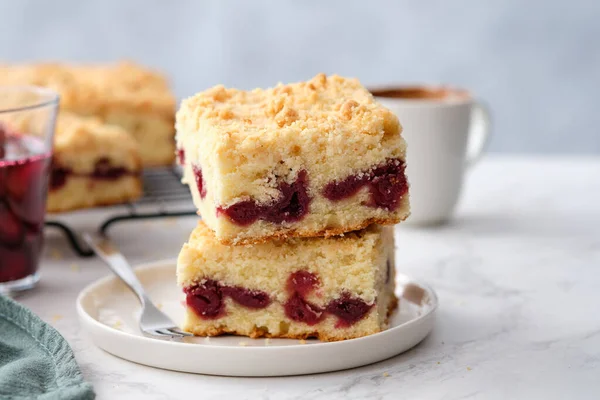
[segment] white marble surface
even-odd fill
[[[398,228],[398,263],[405,272],[430,282],[439,294],[441,306],[433,333],[420,345],[405,354],[371,366],[328,374],[281,378],[232,378],[195,375],[158,370],[121,360],[96,348],[81,330],[77,321],[74,304],[78,291],[91,281],[108,274],[108,270],[96,260],[77,259],[58,236],[49,231],[42,281],[39,288],[19,299],[63,333],[72,346],[86,378],[92,382],[100,399],[251,398],[270,399],[405,399],[528,399],[597,398],[600,391],[600,176],[600,158],[577,158],[489,157],[470,173],[456,219],[449,225],[429,229]],[[193,217],[177,220],[146,222],[117,226],[112,233],[127,256],[135,263],[174,256],[195,222]],[[86,225],[92,217],[82,214],[77,217]]]

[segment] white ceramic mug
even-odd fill
[[[403,128],[403,134],[407,142],[407,175],[410,185],[411,215],[405,222],[422,225],[440,224],[448,221],[452,215],[460,195],[465,170],[479,159],[489,139],[491,124],[488,110],[471,96],[467,91],[442,87],[405,87],[372,88],[371,91],[378,101],[397,115]]]

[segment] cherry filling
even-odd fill
[[[372,173],[374,176],[369,185],[372,203],[369,205],[377,207],[384,208],[391,211],[396,209],[403,195],[408,192],[408,186],[404,171],[406,170],[403,161],[397,160],[388,163],[375,169]]]
[[[198,316],[209,319],[213,319],[222,315],[223,311],[223,294],[217,282],[212,280],[208,280],[196,286],[186,288],[186,304],[195,311]]]
[[[314,325],[321,321],[324,316],[324,310],[317,306],[307,301],[298,293],[294,293],[284,304],[284,308],[286,316],[291,319],[298,322],[303,322],[309,325]]]
[[[317,275],[305,270],[293,272],[288,279],[287,289],[290,293],[290,296],[284,305],[285,315],[294,321],[303,322],[309,325],[313,325],[321,321],[327,313],[334,315],[339,319],[335,327],[348,327],[360,320],[369,312],[373,305],[369,305],[361,299],[356,297],[352,297],[349,292],[343,292],[340,298],[331,301],[326,305],[324,309],[306,300],[304,297],[319,286],[319,279]]]
[[[115,167],[110,165],[110,161],[106,158],[100,158],[95,164],[94,170],[88,174],[81,174],[72,172],[72,170],[53,163],[50,178],[49,187],[50,191],[59,189],[65,185],[69,176],[81,176],[99,180],[116,180],[126,175],[134,175],[134,173],[123,167]]]
[[[355,195],[362,187],[368,183],[369,175],[364,175],[360,176],[352,175],[343,180],[331,182],[324,187],[323,192],[324,197],[332,201],[338,201]]]
[[[361,299],[353,296],[347,292],[343,292],[339,298],[331,301],[323,308],[308,301],[305,297],[319,286],[319,279],[317,275],[305,270],[293,272],[288,278],[287,289],[290,294],[289,298],[283,305],[286,316],[292,320],[310,325],[314,325],[322,321],[328,313],[337,317],[336,327],[348,327],[360,320],[370,311],[373,305],[369,305]],[[238,304],[251,309],[263,309],[270,305],[272,301],[268,294],[259,290],[251,290],[238,286],[229,286],[213,280],[206,280],[199,284],[185,288],[187,306],[193,310],[199,317],[206,319],[215,319],[225,315],[225,307],[224,298],[229,297]]]
[[[178,148],[176,152],[177,158],[180,165],[183,166],[185,163],[185,153],[184,149],[180,148]]]
[[[68,176],[72,174],[71,170],[69,169],[56,166],[53,165],[50,173],[49,186],[50,191],[59,189],[65,185]]]
[[[290,275],[287,282],[287,289],[291,295],[284,305],[285,314],[289,318],[295,321],[307,323],[309,325],[313,325],[321,321],[324,316],[323,310],[318,306],[307,301],[304,297],[318,287],[320,282],[318,276],[306,270],[299,270]]]
[[[236,286],[231,286],[223,285],[216,281],[212,280],[207,280],[200,284],[185,288],[186,298],[186,304],[199,316],[206,319],[212,319],[220,317],[224,314],[224,305],[223,298],[228,296],[237,303],[248,308],[255,309],[261,309],[266,307],[272,302],[267,293],[261,291],[248,289]]]
[[[119,178],[128,173],[127,169],[123,167],[114,167],[110,165],[110,161],[106,158],[101,158],[96,162],[94,170],[91,175],[94,178],[101,179],[114,180]]]
[[[315,274],[310,272],[306,270],[300,270],[291,274],[288,279],[287,288],[290,293],[296,292],[303,296],[307,295],[319,285],[319,279]]]
[[[223,294],[232,298],[235,302],[248,308],[257,309],[261,309],[267,307],[271,302],[271,300],[267,293],[261,291],[251,290],[236,286],[223,286],[222,289]]]
[[[346,327],[352,325],[364,317],[369,312],[373,305],[369,305],[359,298],[353,297],[347,292],[343,292],[340,298],[329,302],[326,308],[327,312],[338,317],[338,321],[335,327]]]
[[[272,223],[293,222],[301,220],[309,211],[310,198],[307,192],[308,181],[306,171],[303,170],[298,173],[297,179],[292,183],[281,182],[278,187],[280,194],[279,198],[273,203],[269,205],[263,205],[259,204],[254,200],[247,200],[239,202],[227,207],[217,207],[217,214],[223,214],[233,222],[241,226],[246,226],[251,224],[258,220],[265,220]]]
[[[206,196],[206,192],[205,183],[203,178],[202,171],[201,167],[197,165],[193,165],[192,167],[195,179],[196,184],[201,198],[203,198]]]
[[[405,165],[403,161],[399,159],[389,159],[386,163],[361,173],[347,177],[343,180],[330,182],[323,188],[323,196],[332,201],[338,201],[353,196],[364,186],[368,186],[370,194],[370,201],[367,205],[375,207],[384,208],[390,211],[396,209],[403,195],[407,194],[408,186],[405,175]]]

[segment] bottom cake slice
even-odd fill
[[[366,229],[335,237],[294,238],[253,245],[226,246],[217,242],[213,232],[200,221],[179,254],[177,265],[177,279],[186,296],[186,316],[182,329],[203,336],[212,336],[228,333],[254,337],[318,338],[325,341],[346,340],[376,333],[388,328],[388,317],[398,304],[394,294],[395,278],[393,228],[374,225]]]

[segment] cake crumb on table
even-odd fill
[[[390,375],[386,372],[384,372],[383,375],[385,377],[389,377]]]
[[[248,343],[244,341],[241,341],[237,344],[240,346],[244,347],[248,345]]]
[[[75,272],[79,272],[80,271],[80,267],[79,264],[75,263],[73,263],[70,265],[70,269]]]
[[[177,219],[173,217],[169,217],[164,219],[164,224],[167,226],[173,226],[177,225]]]
[[[471,371],[473,369],[471,367],[467,367],[467,371]]]
[[[271,339],[269,338],[265,338],[265,345],[268,345],[266,346],[270,345],[271,341]]]
[[[307,343],[305,339],[301,339],[297,342],[299,342],[299,344],[306,344]]]
[[[50,254],[50,258],[54,260],[61,260],[63,259],[63,255],[62,254],[58,249],[54,248],[50,248],[49,252]]]
[[[59,314],[56,314],[52,316],[52,321],[55,322],[59,321],[59,320],[63,319],[63,316]]]

